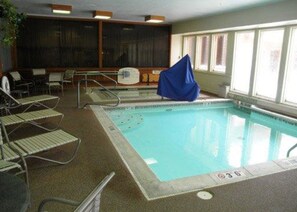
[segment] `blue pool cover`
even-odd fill
[[[181,101],[192,101],[196,100],[199,95],[200,90],[199,86],[194,79],[192,67],[191,68],[190,56],[186,55],[172,67],[166,70],[161,72],[160,75],[158,86],[157,94],[163,97],[166,97],[174,100]]]

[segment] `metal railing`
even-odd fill
[[[104,73],[99,71],[99,75],[100,75],[114,82],[115,84],[115,88],[117,86],[118,82],[112,78],[106,75],[113,75],[117,76],[119,74],[116,72],[104,72]]]
[[[106,73],[108,72],[92,71],[82,71],[80,72],[76,72],[75,75],[78,76],[84,76],[85,84],[85,88],[87,91],[87,82],[88,76],[101,76],[106,78],[110,80],[114,83],[114,87],[117,87],[118,82],[112,78],[106,75],[117,75],[116,72],[111,72],[111,74]]]
[[[77,108],[82,108],[86,107],[88,105],[106,105],[114,107],[118,106],[120,104],[121,100],[115,93],[105,87],[97,81],[92,79],[81,79],[80,81],[79,79],[77,90]],[[81,82],[93,82],[101,87],[101,88],[117,98],[117,103],[116,101],[115,105],[104,104],[97,102],[87,103],[82,107],[80,105],[80,86]]]
[[[287,156],[286,154],[287,158],[291,156],[290,155],[291,151],[295,149],[297,146],[297,144],[293,145],[287,152]]]

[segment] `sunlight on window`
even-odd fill
[[[188,37],[184,37],[183,50],[183,55],[185,56],[187,53],[189,56],[191,61],[192,67],[193,69],[194,60],[193,60],[195,56],[195,36],[186,36]]]
[[[195,69],[206,71],[208,70],[209,56],[209,36],[207,35],[203,35],[205,36],[197,36],[196,51],[196,65]]]
[[[235,42],[235,50],[233,62],[233,70],[232,89],[236,91],[239,91],[246,94],[249,92],[250,79],[252,62],[253,52],[254,34],[253,30],[248,32],[242,32],[236,33]]]
[[[291,40],[289,48],[289,55],[288,64],[286,81],[285,86],[285,90],[284,99],[286,102],[297,103],[297,56],[297,28],[294,28],[292,31]]]
[[[213,67],[213,71],[224,73],[225,73],[226,69],[226,64],[227,46],[227,34],[217,34],[213,35],[213,51],[214,55],[213,56],[214,62]]]
[[[255,87],[256,85],[255,91],[257,95],[270,98],[275,100],[277,90],[278,82],[279,69],[281,54],[283,38],[284,30],[282,29],[275,29],[273,30],[266,30],[260,31],[259,50],[256,71],[256,82]]]

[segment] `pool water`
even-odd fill
[[[119,129],[130,144],[143,159],[160,181],[168,181],[186,177],[194,176],[246,166],[266,162],[272,160],[276,160],[297,155],[297,148],[292,148],[297,142],[297,125],[272,116],[248,109],[239,107],[230,101],[229,103],[201,104],[195,104],[179,106],[141,107],[107,110],[108,115]]]

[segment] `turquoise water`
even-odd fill
[[[172,106],[132,108],[109,110],[107,112],[115,124],[121,131],[124,136],[135,150],[143,159],[160,181],[166,181],[219,171],[227,170],[244,166],[256,164],[278,159],[286,158],[289,150],[289,156],[297,156],[297,149],[288,150],[297,143],[297,126],[273,117],[246,109],[241,109],[232,103],[214,103],[206,106],[202,105]]]

